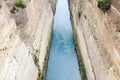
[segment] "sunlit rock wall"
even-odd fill
[[[26,8],[22,9],[22,8],[15,7],[15,5],[14,0],[0,0],[0,80],[37,80],[40,76],[43,70],[44,61],[49,45],[51,34],[53,22],[53,18],[54,14],[55,6],[52,5],[56,2],[54,2],[47,0],[27,0],[25,1],[26,5]]]
[[[113,24],[113,19],[111,16],[113,13],[112,9],[104,13],[97,7],[97,1],[95,0],[69,0],[70,4],[71,18],[73,25],[73,29],[77,38],[76,38],[78,46],[78,48],[81,52],[81,53],[85,67],[88,79],[89,80],[120,80],[120,54],[119,56],[120,51],[119,51],[120,49],[116,46],[119,46],[120,44],[116,44],[114,43],[119,42],[115,39],[119,37],[117,36],[116,38],[116,26],[117,25]],[[117,16],[116,14],[115,16]]]

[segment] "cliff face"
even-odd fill
[[[53,19],[55,8],[55,0],[51,1],[47,0],[26,0],[25,2],[27,6],[24,9],[16,7],[14,4],[14,0],[0,0],[0,80],[35,80],[39,79],[44,71],[43,72],[43,68],[45,61],[45,57],[48,51],[52,28],[53,23]]]
[[[112,0],[112,3],[111,10],[110,10],[105,13],[102,12],[97,6],[97,0],[69,0],[70,9],[71,13],[71,17],[73,24],[73,29],[76,37],[77,45],[78,43],[78,48],[81,52],[81,53],[85,67],[88,79],[89,80],[120,80],[120,43],[119,45],[120,39],[120,32],[119,34],[120,25],[119,27],[120,21],[120,12],[118,7],[120,7],[119,1],[115,0]],[[80,54],[79,52],[78,54]]]

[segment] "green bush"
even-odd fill
[[[110,9],[111,5],[111,0],[97,0],[98,2],[98,7],[102,10],[104,11],[102,12],[105,12]]]
[[[24,0],[16,0],[15,3],[16,6],[18,7],[25,8],[26,6],[24,2],[22,1]]]

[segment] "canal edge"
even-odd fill
[[[77,57],[78,61],[79,68],[82,80],[88,80],[85,67],[82,57],[80,49],[78,43],[77,35],[74,25],[75,27],[73,18],[70,8],[70,0],[68,0],[68,5],[70,13],[70,19],[72,27],[72,28],[74,39],[76,50]]]
[[[49,57],[50,49],[51,42],[53,29],[54,20],[54,16],[53,18],[51,26],[51,28],[49,36],[47,49],[46,54],[44,61],[43,69],[41,74],[40,75],[40,79],[38,80],[46,80],[46,75],[48,64]]]

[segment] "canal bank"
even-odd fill
[[[79,66],[81,74],[81,76],[82,80],[89,80],[87,78],[85,66],[83,60],[83,58],[81,54],[80,47],[78,43],[79,43],[77,36],[78,36],[76,31],[77,31],[74,26],[75,26],[74,21],[72,15],[72,13],[70,17],[72,26],[74,37],[75,43],[77,56]]]
[[[55,10],[55,0],[12,0],[0,0],[0,80],[40,80],[40,78],[44,78],[43,77],[45,65],[44,66],[45,61],[44,61],[46,56],[48,52],[51,32],[53,25],[53,21]],[[20,6],[16,6],[16,1],[19,3],[23,4],[24,1],[26,6],[23,8]]]
[[[76,44],[78,45],[77,49],[78,48],[80,52],[79,55],[81,55],[85,67],[86,73],[88,80],[118,80],[120,79],[119,72],[119,60],[120,58],[118,58],[119,51],[118,50],[115,46],[116,46],[116,43],[114,42],[119,42],[115,39],[116,33],[116,26],[114,23],[113,14],[115,18],[115,15],[111,12],[113,12],[112,9],[107,12],[104,13],[101,9],[99,9],[97,4],[97,0],[90,0],[92,1],[86,0],[68,0],[70,1],[69,5],[71,14],[71,19],[73,23],[73,30],[76,38]]]
[[[39,75],[37,76],[39,76],[37,80],[46,80],[46,75],[48,63],[49,57],[50,53],[49,55],[50,51],[50,48],[52,36],[53,29],[54,19],[53,20],[51,25],[51,29],[49,35],[49,40],[48,38],[49,42],[46,44],[48,44],[47,48],[45,49],[47,49],[46,54],[43,65],[43,69],[41,73],[39,73]]]

